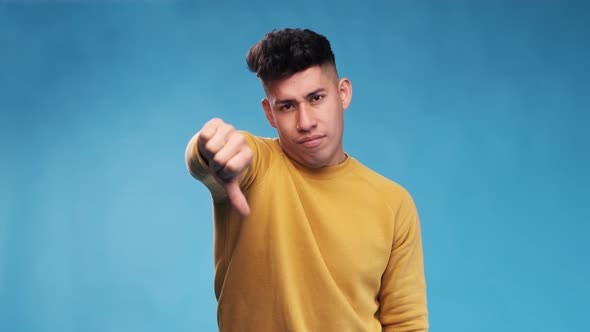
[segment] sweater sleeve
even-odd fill
[[[378,298],[380,303],[379,318],[384,332],[415,332],[428,330],[428,316],[426,296],[426,286],[424,273],[422,244],[419,218],[414,203],[407,191],[405,196],[396,215],[392,249],[388,264],[382,278],[382,284]]]
[[[222,186],[218,183],[210,172],[209,166],[198,151],[197,142],[199,133],[196,133],[191,139],[187,145],[185,153],[185,160],[188,171],[193,177],[201,182],[208,188],[215,203],[220,203],[227,199],[227,194]],[[248,144],[253,152],[253,157],[251,165],[240,175],[240,186],[243,192],[247,191],[252,184],[258,181],[265,174],[265,170],[269,167],[270,159],[270,148],[265,140],[259,138],[245,131],[239,131],[245,137]]]

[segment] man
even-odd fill
[[[218,322],[220,331],[426,331],[428,327],[422,248],[418,215],[410,195],[399,185],[372,171],[343,151],[343,111],[348,107],[352,96],[352,85],[348,78],[339,78],[330,44],[325,37],[309,30],[287,29],[272,31],[251,48],[247,56],[248,67],[261,79],[266,96],[261,103],[269,124],[277,130],[278,139],[261,138],[237,130],[219,119],[210,120],[189,142],[185,153],[189,172],[208,187],[213,198],[215,227],[214,257],[215,263],[215,293],[218,300]]]

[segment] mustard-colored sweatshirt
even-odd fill
[[[340,165],[315,170],[306,168],[289,159],[282,151],[277,139],[262,138],[243,132],[254,153],[252,165],[241,175],[241,186],[251,208],[250,216],[243,220],[230,206],[223,191],[209,175],[206,165],[200,157],[193,139],[187,148],[187,165],[192,175],[209,187],[213,197],[215,232],[214,238],[215,292],[218,301],[218,323],[220,331],[238,332],[295,331],[343,332],[348,331],[422,331],[428,330],[428,321],[422,247],[418,215],[410,195],[399,185],[372,171],[350,156]]]

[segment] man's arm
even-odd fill
[[[428,317],[426,295],[426,288],[423,263],[423,254],[419,218],[414,203],[408,193],[401,204],[395,223],[395,229],[392,250],[388,265],[382,277],[382,284],[379,296],[380,309],[379,318],[385,332],[416,332],[428,330]]]
[[[185,159],[187,167],[192,176],[205,184],[210,191],[214,200],[228,198],[234,208],[243,216],[249,215],[250,209],[245,197],[240,188],[239,181],[240,174],[246,170],[252,162],[252,151],[243,135],[230,125],[219,119],[212,119],[204,125],[202,129],[189,141],[185,154]]]

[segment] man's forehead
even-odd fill
[[[337,78],[334,70],[330,70],[327,66],[314,66],[299,72],[298,72],[287,78],[263,84],[266,93],[269,98],[284,99],[302,97],[306,96],[314,91],[322,89],[326,90],[330,87],[331,83],[337,83]]]

